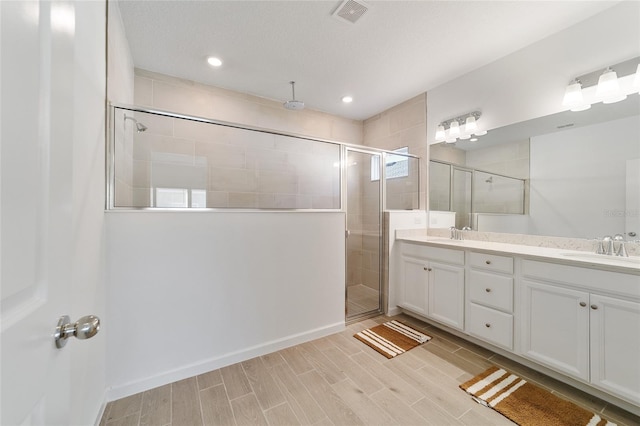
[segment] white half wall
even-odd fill
[[[345,329],[345,217],[343,212],[163,212],[131,211],[107,213],[107,243],[108,277],[107,304],[110,321],[108,325],[108,399],[112,400],[251,358]]]

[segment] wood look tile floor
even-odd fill
[[[158,426],[225,425],[507,425],[514,424],[491,409],[476,403],[457,386],[492,365],[499,365],[620,425],[640,425],[640,417],[634,415],[485,349],[405,315],[395,317],[434,337],[431,341],[393,359],[389,360],[352,337],[355,332],[389,320],[382,316],[352,324],[342,332],[157,388],[109,403],[100,424],[105,426],[146,425]]]

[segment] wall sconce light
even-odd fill
[[[470,140],[472,135],[479,136],[486,134],[486,131],[479,131],[477,121],[481,116],[480,111],[475,111],[460,116],[443,121],[438,125],[435,136],[435,140],[438,142],[455,143],[458,139],[463,140]]]
[[[640,56],[627,61],[610,66],[603,71],[598,71],[583,75],[572,80],[566,87],[562,105],[569,108],[572,111],[582,111],[590,108],[592,104],[600,102],[607,104],[618,102],[627,98],[627,95],[639,90],[635,85],[634,81],[640,81]]]

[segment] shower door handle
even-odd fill
[[[351,235],[351,231],[349,230],[345,230],[345,238],[347,238]]]

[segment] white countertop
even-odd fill
[[[542,260],[576,266],[607,270],[640,275],[640,257],[623,257],[600,255],[590,252],[553,248],[522,245],[472,240],[454,240],[446,238],[420,235],[422,236],[405,236],[396,238],[397,241],[403,241],[437,247],[450,248],[468,249],[496,254],[505,254],[516,255],[537,260]]]

